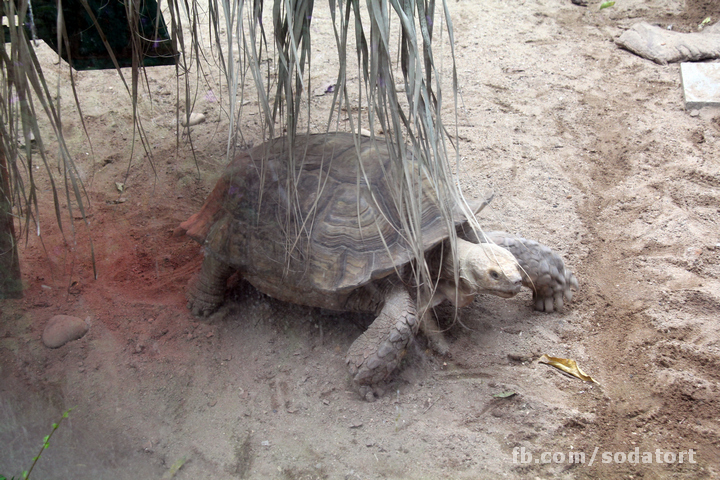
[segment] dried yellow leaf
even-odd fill
[[[599,383],[586,374],[580,369],[575,360],[553,357],[543,354],[539,360],[541,363],[545,363],[587,382]]]

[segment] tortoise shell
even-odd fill
[[[404,173],[395,169],[383,138],[356,137],[348,133],[331,133],[298,137],[294,150],[294,179],[287,179],[289,157],[285,137],[272,140],[239,155],[229,164],[202,209],[180,226],[187,234],[205,246],[207,253],[240,272],[241,276],[265,293],[282,300],[308,305],[345,310],[348,296],[355,290],[388,276],[413,259],[414,255],[403,223],[404,207],[398,208],[395,177]],[[420,233],[424,251],[431,249],[448,237],[448,226],[440,213],[438,200],[425,172],[415,178],[422,182]],[[466,219],[457,212],[453,217],[457,225]]]

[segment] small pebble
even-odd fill
[[[186,117],[181,118],[181,125],[184,127],[193,126],[205,122],[206,118],[204,114],[194,112],[190,114],[189,119]]]
[[[507,355],[508,359],[512,361],[521,363],[525,362],[529,362],[528,363],[532,361],[532,357],[529,355],[524,353],[518,352],[516,353],[510,353]]]

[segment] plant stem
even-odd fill
[[[23,478],[26,480],[30,477],[30,474],[39,460],[44,450],[48,448],[50,439],[58,428],[62,421],[64,419],[68,417],[70,412],[74,407],[64,412],[61,418],[57,423],[53,423],[51,433],[44,438],[43,446],[40,451],[36,457],[34,457],[33,462],[30,468],[27,472],[23,474]]]

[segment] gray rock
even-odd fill
[[[184,127],[188,127],[197,125],[203,123],[206,119],[205,115],[201,113],[192,112],[189,117],[185,117],[181,119],[181,125]]]
[[[716,58],[720,57],[720,35],[715,25],[704,29],[702,33],[683,33],[671,31],[660,27],[651,25],[646,22],[642,22],[634,25],[620,36],[616,41],[619,46],[647,59],[662,65],[675,62],[692,61],[697,61]]]
[[[84,336],[89,329],[89,319],[83,320],[77,317],[65,315],[56,315],[49,320],[42,335],[42,339],[45,346],[49,348],[57,348],[71,341],[76,340]]]

